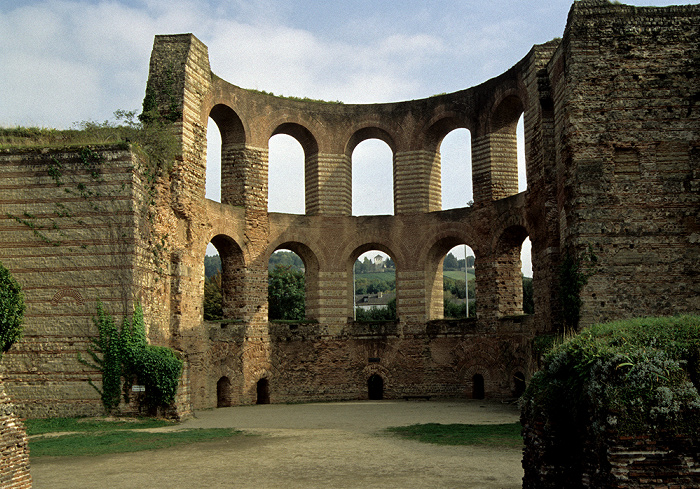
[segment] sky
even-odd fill
[[[144,93],[154,35],[191,32],[208,46],[212,71],[235,85],[284,95],[356,103],[376,103],[415,99],[471,87],[502,73],[523,58],[532,46],[562,36],[571,0],[493,0],[391,0],[120,0],[0,0],[0,127],[29,126],[68,128],[80,121],[111,119],[115,110],[140,110]],[[359,145],[353,155],[353,215],[392,214],[391,189],[391,152],[385,144],[372,139]],[[303,157],[297,141],[281,134],[270,139],[270,211],[303,213]],[[443,208],[463,207],[471,198],[469,134],[465,129],[450,133],[442,143]],[[207,177],[207,196],[218,201],[218,156],[210,149]],[[698,1],[628,0],[622,3],[639,6],[700,3]],[[218,148],[218,130],[210,123],[209,148]],[[526,188],[523,174],[520,186]]]

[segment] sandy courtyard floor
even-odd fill
[[[434,422],[483,424],[516,422],[519,415],[517,408],[499,403],[479,401],[362,401],[358,402],[248,406],[202,411],[179,427],[188,428],[235,427],[249,434],[222,441],[207,442],[154,451],[92,457],[44,457],[31,460],[31,472],[35,489],[92,488],[128,489],[137,488],[266,488],[456,488],[514,489],[522,487],[521,451],[517,449],[496,450],[476,447],[446,447],[405,440],[379,434],[384,427]]]

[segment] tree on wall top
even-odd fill
[[[25,307],[23,294],[20,286],[13,277],[9,271],[0,262],[0,349],[1,353],[7,352],[14,343],[21,337],[22,331],[22,320]]]

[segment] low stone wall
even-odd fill
[[[563,426],[555,421],[542,418],[530,419],[522,418],[525,446],[522,463],[524,470],[523,489],[631,489],[688,489],[700,487],[700,440],[697,436],[677,435],[663,431],[654,431],[634,436],[623,436],[613,431],[608,431],[601,437],[597,438],[590,433],[590,427]]]
[[[0,486],[4,489],[24,489],[33,487],[30,473],[29,450],[28,440],[25,428],[13,412],[13,406],[9,398],[5,393],[4,386],[0,382]]]

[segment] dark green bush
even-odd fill
[[[2,353],[7,352],[12,345],[21,337],[22,331],[22,320],[25,307],[23,294],[20,286],[16,281],[8,270],[0,262],[0,350]]]
[[[700,418],[700,397],[697,388],[700,377],[700,316],[680,316],[682,317],[636,319],[593,326],[584,330],[577,336],[557,346],[545,357],[543,369],[534,375],[522,399],[524,411],[528,415],[539,413],[551,420],[570,421],[584,427],[593,422],[593,429],[603,430],[612,428],[623,434],[641,433],[653,429],[664,429],[685,433],[694,431]]]

